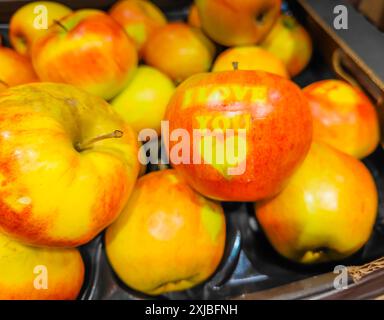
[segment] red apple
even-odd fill
[[[74,12],[62,19],[55,25],[50,28],[46,34],[35,41],[32,50],[32,61],[38,75],[42,81],[60,82],[74,85],[106,99],[111,99],[126,86],[137,64],[137,53],[134,45],[121,26],[113,19],[102,11],[87,9]]]
[[[304,89],[304,93],[308,100],[313,115],[314,123],[314,138],[327,143],[340,150],[357,158],[362,158],[368,155],[374,151],[379,143],[380,137],[380,131],[378,115],[373,105],[368,98],[360,89],[353,87],[344,81],[334,80],[325,80],[311,84]]]
[[[288,179],[303,160],[310,146],[312,135],[312,119],[307,101],[299,88],[292,82],[282,77],[261,71],[238,70],[199,74],[189,78],[178,87],[168,106],[166,117],[169,121],[170,142],[164,141],[169,146],[170,160],[175,168],[197,191],[210,198],[229,201],[253,201],[272,196],[282,190]],[[178,140],[178,133],[190,136]],[[207,129],[216,134],[210,138]],[[183,159],[177,158],[181,152]]]
[[[0,47],[0,91],[5,88],[21,84],[39,81],[28,58],[18,53],[14,50],[9,48],[4,47]]]

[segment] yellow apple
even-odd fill
[[[275,249],[282,255],[287,258],[300,263],[309,264],[343,259],[358,251],[369,239],[376,217],[378,206],[378,196],[374,180],[370,173],[363,163],[349,155],[341,152],[328,145],[317,142],[312,144],[310,151],[301,167],[297,170],[284,190],[274,198],[257,203],[256,208],[256,216],[267,237]]]
[[[137,70],[133,78],[125,89],[116,97],[111,102],[111,104],[119,115],[138,132],[143,129],[149,128],[156,130],[160,135],[161,121],[164,117],[167,105],[175,89],[174,85],[170,78],[158,70],[148,66],[140,66]]]
[[[125,30],[130,37],[135,41],[136,46],[140,53],[144,45],[148,38],[153,32],[157,28],[166,24],[167,20],[165,16],[160,9],[155,6],[152,2],[145,0],[120,0],[111,7],[109,13]]]
[[[310,61],[312,54],[312,41],[310,36],[303,26],[298,23],[296,19],[292,16],[285,14],[279,17],[273,28],[262,43],[261,46],[281,59],[285,63],[290,74],[293,77],[303,71]]]
[[[167,292],[188,289],[202,282],[211,276],[216,269],[222,257],[224,248],[226,231],[224,213],[219,203],[206,199],[195,191],[173,170],[164,170],[151,173],[142,177],[138,181],[127,205],[119,219],[107,229],[105,241],[106,245],[106,253],[113,268],[119,277],[129,286],[135,289],[151,295],[157,295]]]
[[[113,221],[122,210],[131,192],[139,171],[137,138],[133,131],[113,110],[104,100],[69,85],[49,83],[36,83],[10,88],[0,93],[0,230],[10,236],[26,243],[47,246],[77,246],[88,242]]]
[[[84,278],[84,263],[78,250],[74,248],[65,249],[47,248],[41,248],[24,245],[0,233],[0,300],[41,300],[53,299],[56,300],[64,300],[75,299],[78,295],[82,286]]]
[[[23,6],[16,11],[11,18],[9,28],[9,35],[10,41],[14,49],[18,52],[25,55],[29,55],[31,47],[34,41],[46,33],[48,29],[40,29],[40,27],[44,27],[43,22],[46,22],[47,26],[48,27],[52,25],[55,20],[59,20],[73,11],[71,9],[61,3],[49,1],[33,1]],[[43,17],[46,14],[47,21],[45,21]]]

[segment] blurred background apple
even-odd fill
[[[122,27],[113,19],[102,11],[90,9],[85,9],[76,11],[62,19],[48,30],[46,34],[35,41],[32,50],[32,59],[35,70],[42,81],[58,82],[71,84],[83,89],[90,93],[97,95],[106,99],[111,99],[125,87],[133,74],[137,64],[137,53],[134,43],[127,35]]]
[[[362,158],[368,155],[374,151],[379,143],[380,135],[379,119],[375,108],[366,95],[359,89],[339,80],[323,80],[312,84],[304,88],[304,92],[309,102],[314,121],[314,135],[315,139],[326,142],[334,147],[351,155],[357,158]]]
[[[161,120],[163,120],[168,102],[174,91],[175,87],[172,81],[169,77],[153,67],[143,65],[138,68],[128,86],[117,96],[110,102],[115,110],[137,133],[141,130],[147,128],[156,130],[157,134],[160,135],[161,124]]]
[[[157,68],[168,75],[177,83],[182,81],[194,74],[208,71],[211,66],[215,52],[215,45],[197,28],[193,28],[186,24],[179,22],[171,23],[156,30],[149,38],[144,48],[144,59],[147,64]]]
[[[145,0],[121,0],[116,2],[109,11],[109,13],[125,30],[129,36],[133,39],[140,54],[142,53],[142,49],[149,36],[152,34],[155,29],[166,24],[167,20],[165,16],[160,9],[155,6],[152,2]]]
[[[46,1],[33,1],[23,6],[16,11],[11,18],[9,28],[9,39],[14,49],[18,52],[25,55],[29,55],[33,42],[47,32],[47,29],[38,29],[34,24],[38,16],[43,11],[35,10],[42,6],[45,8],[47,15],[47,27],[51,26],[55,20],[59,20],[73,11],[70,8],[58,2]]]
[[[262,48],[255,46],[243,46],[239,47],[235,47],[227,49],[218,56],[213,65],[212,72],[233,70],[233,63],[236,62],[238,70],[260,70],[276,74],[289,79],[289,75],[285,65],[278,57]]]
[[[14,50],[9,48],[0,46],[0,91],[8,87],[14,86],[26,83],[39,81],[30,61],[28,58],[18,53]]]
[[[261,44],[261,46],[282,60],[286,65],[291,77],[295,76],[302,72],[308,64],[312,55],[312,42],[310,36],[303,26],[300,25],[294,17],[287,14],[284,14],[279,17],[272,30],[268,34],[264,41]]]
[[[229,46],[233,46],[250,45],[260,43],[270,30],[280,14],[281,0],[248,0],[234,1],[212,0],[195,0],[197,6],[202,28],[211,39],[222,45]]]

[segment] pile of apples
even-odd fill
[[[257,220],[274,249],[283,256],[298,263],[311,264],[342,259],[358,251],[369,239],[377,214],[378,196],[375,183],[369,171],[360,160],[374,151],[379,143],[379,123],[375,108],[360,89],[339,80],[323,80],[301,89],[290,79],[305,69],[312,55],[311,39],[306,30],[290,15],[281,13],[281,0],[246,0],[242,1],[196,0],[189,10],[188,21],[168,22],[161,10],[148,0],[120,0],[107,12],[91,9],[72,10],[61,4],[48,1],[31,2],[17,10],[10,20],[9,39],[13,48],[0,47],[0,299],[73,299],[78,296],[84,279],[84,265],[77,247],[89,242],[105,229],[105,250],[113,270],[130,288],[152,295],[190,288],[206,280],[215,272],[223,256],[226,238],[226,221],[220,201],[254,201]],[[174,153],[170,160],[173,168],[145,174],[145,167],[139,162],[140,148],[138,136],[144,129],[152,137],[162,133],[161,120],[168,120],[170,132],[188,132],[192,142],[186,148],[175,136],[164,143]],[[222,151],[228,138],[236,146],[247,146],[230,161],[193,162],[193,152],[200,152],[207,143],[195,144],[194,129],[204,130],[231,129],[233,134],[217,140],[212,145]],[[49,29],[36,29],[36,6],[46,8]],[[46,266],[49,281],[43,289],[36,285],[36,266]],[[246,136],[240,137],[240,129],[246,130]],[[186,152],[187,156],[178,157],[179,152]]]

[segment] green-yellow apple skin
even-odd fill
[[[284,190],[274,198],[256,203],[256,216],[267,237],[275,249],[283,256],[293,261],[305,264],[310,264],[343,259],[358,251],[369,239],[376,217],[378,206],[378,196],[374,180],[370,173],[363,163],[351,156],[321,142],[314,142],[302,166],[297,170]]]
[[[111,101],[111,104],[115,110],[132,128],[138,132],[143,129],[154,129],[159,135],[161,130],[161,121],[164,117],[167,105],[175,89],[175,86],[169,77],[157,69],[143,65],[138,68],[132,79],[124,90]]]
[[[43,21],[42,15],[47,14],[47,27],[51,26],[55,20],[59,20],[73,11],[70,8],[60,3],[51,1],[31,1],[31,2],[21,7],[12,15],[9,27],[9,38],[12,46],[18,53],[29,56],[33,42],[47,32],[48,28],[40,28],[40,24],[37,29],[35,23],[42,23]]]
[[[0,230],[9,236],[25,243],[42,246],[69,247],[79,246],[91,240],[117,217],[127,201],[136,180],[139,169],[137,138],[133,131],[113,110],[104,100],[69,85],[52,83],[35,83],[11,88],[0,93]],[[120,138],[104,137],[109,133],[119,137],[122,133]]]
[[[122,214],[106,231],[105,243],[107,256],[113,268],[122,281],[132,288],[151,295],[157,295],[168,292],[188,289],[204,281],[213,274],[220,262],[224,251],[226,232],[225,218],[222,208],[219,203],[206,199],[191,188],[185,180],[172,169],[168,169],[150,173],[138,179],[133,192]]]
[[[32,61],[39,78],[43,81],[55,82],[72,84],[88,92],[109,100],[119,93],[127,84],[136,68],[138,59],[135,46],[122,27],[112,18],[102,11],[90,9],[84,9],[76,11],[60,20],[59,24],[53,25],[46,34],[34,42],[32,49]]]

